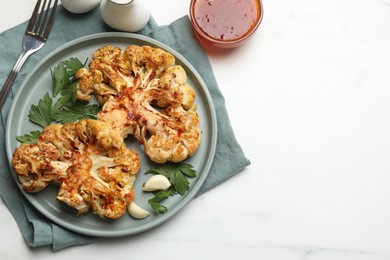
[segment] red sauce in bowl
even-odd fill
[[[204,34],[204,37],[212,41],[238,41],[246,37],[254,31],[260,22],[262,14],[261,0],[193,0],[192,6],[190,11],[191,13],[192,22],[197,24],[193,25],[198,28],[198,33]]]

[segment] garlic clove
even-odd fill
[[[129,206],[128,209],[129,215],[136,219],[142,219],[149,216],[151,214],[148,211],[142,208],[133,201]]]
[[[171,185],[171,184],[167,177],[163,175],[161,175],[157,174],[159,175],[154,175],[147,180],[144,185],[143,190],[144,191],[153,191],[164,190],[168,189]]]

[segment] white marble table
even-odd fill
[[[85,259],[157,259],[246,259],[294,260],[298,259],[367,260],[390,259],[390,0],[295,0],[264,0],[265,15],[260,30],[250,42],[228,54],[209,53],[216,77],[224,94],[236,135],[252,165],[238,175],[193,201],[175,218],[154,230],[132,237],[109,239],[90,245],[69,248],[55,253],[56,260]],[[1,200],[0,205],[0,259],[54,259],[49,247],[33,249],[27,247],[14,220]],[[0,1],[0,32],[29,18],[36,1],[30,0],[6,1]],[[173,0],[163,1],[145,0],[158,24],[167,24],[188,13],[189,0]]]

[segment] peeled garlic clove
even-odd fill
[[[148,211],[142,208],[133,201],[129,206],[128,209],[129,214],[134,218],[138,219],[142,219],[149,216],[151,214]]]
[[[167,177],[163,175],[154,175],[148,179],[145,183],[143,189],[143,191],[153,191],[164,190],[168,189],[171,185],[171,184]]]

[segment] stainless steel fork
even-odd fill
[[[46,41],[48,37],[53,23],[58,1],[46,0],[42,1],[38,0],[31,17],[25,33],[22,40],[22,52],[7,79],[0,93],[0,112],[1,112],[10,90],[16,77],[22,66],[30,55],[42,48]]]

